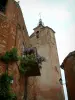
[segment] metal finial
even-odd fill
[[[18,5],[20,2],[21,1],[17,1]]]
[[[40,20],[41,18],[41,11],[39,14]]]
[[[39,21],[39,26],[43,26],[44,25],[41,18],[41,13],[39,13],[40,18]]]

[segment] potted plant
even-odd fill
[[[43,61],[45,61],[45,58],[38,55],[37,50],[36,52],[36,48],[26,48],[24,52],[22,59],[21,57],[20,68],[20,72],[23,74],[25,74],[25,76],[40,76],[41,75],[40,70],[41,66]]]

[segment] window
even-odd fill
[[[18,22],[17,27],[19,29],[21,29],[21,26]]]
[[[39,31],[37,31],[36,34],[36,38],[39,38]]]
[[[24,31],[24,27],[23,25],[23,29]]]
[[[0,0],[0,11],[5,13],[6,7],[6,5],[8,0]]]

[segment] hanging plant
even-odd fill
[[[14,77],[10,76],[6,73],[5,73],[1,75],[0,78],[0,100],[17,100],[16,96],[12,91],[11,86],[11,82],[13,78]]]
[[[45,61],[45,58],[38,55],[35,48],[27,48],[29,49],[26,48],[24,52],[24,54],[21,60],[20,64],[20,68],[19,68],[21,73],[26,75],[27,76],[37,76],[41,75],[40,72],[40,68],[42,64],[43,61]]]
[[[25,74],[29,71],[34,70],[34,67],[38,66],[37,65],[36,59],[34,54],[30,54],[32,55],[24,55],[22,59],[21,58],[20,68],[20,72],[24,74]]]
[[[15,93],[12,92],[11,85],[13,78],[13,77],[8,75],[8,65],[10,62],[14,62],[18,61],[17,49],[15,48],[11,49],[11,50],[6,52],[4,55],[0,56],[0,60],[6,64],[6,72],[0,76],[0,100],[17,100],[17,98],[15,94]]]
[[[15,48],[14,48],[11,50],[6,52],[4,55],[0,56],[0,60],[7,64],[10,62],[18,61],[17,49]]]

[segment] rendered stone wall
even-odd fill
[[[35,29],[33,35],[34,36],[30,36],[30,42],[34,48],[35,47],[36,47],[38,52],[40,55],[45,57],[46,58],[46,62],[43,62],[43,63],[42,67],[40,71],[41,71],[41,76],[37,76],[36,79],[36,84],[35,82],[36,86],[35,88],[36,94],[36,99],[33,100],[63,100],[65,99],[64,96],[63,86],[60,84],[59,80],[61,77],[59,62],[57,50],[57,47],[55,39],[55,35],[54,33],[50,28],[46,27],[40,28],[40,25],[39,28]],[[36,38],[36,32],[39,31],[39,38]],[[31,98],[30,100],[32,100]],[[35,81],[35,78],[34,79]]]

